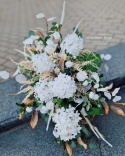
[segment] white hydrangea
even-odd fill
[[[60,73],[57,78],[54,79],[54,81],[50,81],[49,85],[51,90],[52,90],[52,91],[54,95],[54,97],[57,97],[62,99],[67,98],[73,97],[73,95],[76,91],[77,87],[75,83],[74,79],[67,75]]]
[[[53,40],[52,39],[51,37],[50,39],[48,39],[46,43],[47,43],[47,46],[45,48],[45,52],[48,54],[52,54],[56,49],[58,44],[55,44]]]
[[[70,108],[66,109],[63,107],[59,109],[56,110],[58,111],[54,114],[53,121],[55,124],[56,122],[55,127],[53,133],[56,138],[60,137],[61,140],[66,141],[70,140],[71,139],[75,138],[76,134],[80,132],[81,128],[79,124],[78,124],[81,119],[82,118],[78,116],[81,115],[77,112],[79,111],[74,112],[75,110],[75,108],[70,106],[68,107]]]
[[[83,40],[80,36],[79,38],[74,32],[73,34],[69,35],[68,34],[62,42],[60,46],[61,46],[61,50],[63,53],[66,49],[67,53],[68,53],[74,56],[74,55],[77,56],[78,56],[80,52],[83,48]]]
[[[50,59],[46,53],[40,53],[42,54],[37,54],[32,56],[32,61],[33,63],[32,68],[35,69],[33,70],[37,72],[38,75],[40,72],[40,74],[45,72],[48,71],[53,71],[55,66],[56,66]]]
[[[78,81],[83,81],[87,79],[88,77],[86,72],[85,71],[81,72],[83,73],[79,72],[76,74],[76,79],[77,77]]]
[[[45,80],[40,80],[39,83],[38,81],[34,87],[34,94],[36,99],[40,99],[39,100],[41,103],[50,101],[53,97],[53,93],[51,91],[49,87],[49,83],[51,83],[46,80],[48,79],[43,79]]]
[[[70,61],[67,61],[65,64],[67,68],[68,68],[72,67],[74,63]]]

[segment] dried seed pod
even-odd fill
[[[29,98],[28,98],[23,102],[28,105],[29,105],[33,103],[34,101],[35,103],[35,98],[32,99],[32,100]]]
[[[125,103],[113,103],[111,104],[117,107],[121,107],[125,106]]]
[[[103,106],[105,110],[105,114],[108,115],[109,111],[109,107],[107,102],[105,101],[100,103],[103,105]]]
[[[30,123],[31,127],[34,129],[37,124],[38,120],[38,113],[35,109],[32,115],[32,117]]]
[[[70,156],[72,156],[72,149],[66,141],[65,147],[66,146],[67,151],[69,155]]]
[[[31,30],[38,35],[44,40],[44,34],[43,36],[42,32],[35,30]]]
[[[122,116],[125,116],[125,115],[122,109],[118,107],[111,105],[110,104],[110,109],[115,113]]]
[[[113,81],[108,87],[107,91],[108,90],[111,90],[113,87]]]
[[[63,73],[64,69],[64,63],[66,59],[67,55],[65,55],[67,54],[63,55],[59,62],[59,67]]]
[[[19,115],[19,119],[20,119],[24,116],[23,115],[21,112]]]
[[[77,142],[81,145],[86,149],[87,149],[87,146],[82,140],[80,136],[77,140]]]

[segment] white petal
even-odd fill
[[[36,15],[36,18],[42,18],[46,16],[42,13],[40,13]]]
[[[30,38],[26,39],[24,42],[23,40],[23,44],[28,45],[28,44],[32,44],[33,42],[34,41]]]
[[[104,58],[104,54],[99,55],[101,56],[101,60],[102,59]]]
[[[88,81],[86,80],[83,84],[83,86],[88,86]]]
[[[80,104],[84,101],[83,100],[82,98],[78,98],[74,100],[75,102]]]
[[[15,79],[17,82],[21,84],[21,83],[26,81],[28,79],[22,74],[20,74],[16,76]]]
[[[26,111],[30,113],[32,111],[32,107],[28,107],[27,106]]]
[[[13,75],[14,76],[18,75],[20,73],[20,69],[18,67],[17,69]]]
[[[9,73],[6,71],[0,71],[0,77],[3,79],[8,79],[9,77]]]
[[[85,108],[81,108],[83,109],[81,111],[84,116],[87,116],[87,113],[85,112]]]
[[[104,87],[106,88],[98,88],[97,91],[100,92],[100,91],[103,92],[107,91],[108,87]]]
[[[115,96],[115,99],[114,97],[113,102],[117,102],[117,101],[121,100],[121,96]]]
[[[42,109],[41,107],[40,111],[42,114],[46,114],[48,111],[47,107],[46,106],[42,106]]]
[[[99,84],[97,82],[94,86],[95,89],[99,88]]]
[[[50,17],[52,18],[48,18],[47,21],[50,22],[48,21],[52,21],[57,17]]]
[[[120,88],[121,87],[117,88],[112,92],[112,96],[114,96],[119,92]]]
[[[36,35],[34,35],[36,36],[32,35],[29,37],[33,40],[39,39],[40,37]]]
[[[97,94],[95,94],[93,98],[93,100],[98,100],[99,99],[99,95]]]
[[[92,92],[89,93],[89,98],[93,99],[94,95],[94,93]]]
[[[111,94],[108,92],[104,92],[105,97],[108,97],[106,98],[111,99]]]
[[[107,73],[108,72],[109,68],[105,63],[104,66],[105,69]]]
[[[110,54],[106,54],[104,57],[105,60],[110,60],[112,56]]]

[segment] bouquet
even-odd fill
[[[125,115],[121,108],[118,107],[125,105],[123,104],[115,103],[121,99],[121,97],[116,95],[120,88],[116,88],[116,89],[112,91],[113,84],[104,87],[102,81],[103,75],[100,71],[100,67],[103,63],[105,68],[108,72],[108,66],[106,65],[106,61],[111,60],[111,54],[101,55],[90,50],[85,49],[83,44],[82,33],[83,29],[79,31],[78,28],[81,22],[81,20],[73,30],[73,33],[69,35],[69,34],[64,38],[62,37],[61,30],[64,18],[65,10],[65,3],[64,1],[62,15],[60,23],[54,22],[55,16],[47,19],[43,13],[39,13],[36,18],[45,20],[46,24],[46,30],[39,28],[42,31],[34,30],[29,31],[29,38],[26,38],[24,42],[24,51],[16,50],[18,52],[24,55],[25,59],[19,63],[13,61],[18,67],[14,75],[17,81],[22,84],[21,90],[16,94],[25,93],[25,97],[21,104],[17,103],[17,105],[21,107],[19,117],[20,120],[26,112],[33,112],[32,117],[30,123],[32,128],[36,127],[38,120],[38,111],[40,111],[42,117],[47,124],[46,130],[48,130],[51,119],[54,125],[53,134],[58,144],[59,144],[65,149],[67,149],[68,154],[71,156],[72,154],[72,148],[76,147],[76,143],[83,147],[87,150],[87,145],[84,141],[84,138],[92,135],[88,130],[88,128],[99,138],[106,142],[109,146],[113,147],[103,136],[99,131],[91,122],[95,115],[101,115],[103,106],[107,115],[109,111],[109,108],[116,113],[123,116]],[[0,74],[1,77],[6,79],[10,75],[5,71],[1,71]],[[114,103],[109,106],[105,100],[105,97],[109,99],[113,98]],[[49,27],[50,21],[52,21],[52,25],[50,29]],[[46,34],[46,36],[42,34]]]

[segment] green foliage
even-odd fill
[[[53,98],[53,103],[57,103],[57,98]]]
[[[100,115],[101,114],[101,110],[99,108],[93,107],[91,109],[95,115]]]
[[[97,146],[95,142],[90,142],[89,146],[90,150],[95,150]]]
[[[35,76],[34,79],[35,81],[39,81],[39,76]]]
[[[29,37],[33,35],[35,35],[35,34],[31,29],[29,32]]]
[[[46,116],[46,114],[42,114],[41,112],[41,116],[44,120]]]
[[[86,135],[87,139],[88,138],[92,136],[92,133],[88,131],[88,129],[84,126],[82,126],[82,130]]]
[[[70,144],[68,143],[71,148],[75,148],[76,147],[76,143],[73,141],[72,140]]]
[[[81,133],[77,133],[77,135],[75,137],[76,139],[80,137],[81,137]]]
[[[36,105],[37,107],[41,105],[42,104],[37,101],[39,100],[36,100]]]
[[[102,102],[106,101],[105,100],[104,96],[103,98],[102,96],[99,100]]]
[[[44,120],[47,125],[48,121],[48,119],[47,115],[44,119]]]
[[[16,103],[17,106],[24,107],[27,105],[23,103],[21,103],[23,104]]]

